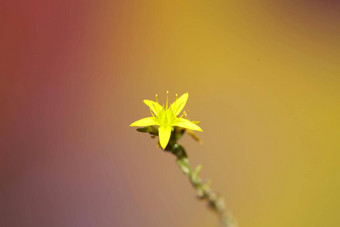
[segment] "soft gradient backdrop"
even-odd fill
[[[340,190],[339,102],[340,98],[340,1],[238,1],[72,1],[68,0],[46,1],[42,0],[14,1],[4,0],[0,5],[0,226],[9,227],[140,226],[147,227],[200,226],[217,226],[217,219],[203,204],[195,199],[194,192],[186,178],[176,166],[174,157],[156,148],[157,141],[128,127],[129,123],[150,114],[142,99],[153,99],[157,92],[161,101],[165,101],[165,92],[169,89],[171,100],[178,94],[189,92],[189,100],[185,109],[191,120],[201,120],[203,146],[186,136],[181,142],[187,148],[192,165],[203,164],[202,177],[213,179],[212,187],[224,195],[228,206],[238,220],[241,227],[300,227],[339,226]]]

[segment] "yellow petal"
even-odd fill
[[[159,127],[159,140],[160,144],[163,149],[163,151],[166,147],[169,141],[171,134],[171,127],[169,126],[167,127]]]
[[[158,103],[150,100],[143,100],[146,105],[151,109],[156,116],[157,116],[163,107]]]
[[[174,124],[172,125],[174,126],[178,126],[183,128],[187,128],[187,129],[199,131],[203,132],[203,130],[197,125],[188,120],[183,118],[179,118],[177,122]]]
[[[154,117],[146,117],[148,118],[144,118],[136,121],[129,125],[133,127],[134,126],[139,126],[144,127],[154,125],[159,125],[159,124]]]
[[[183,109],[188,99],[188,93],[186,93],[184,94],[173,103],[172,103],[170,107],[175,114],[177,116]]]

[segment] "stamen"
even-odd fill
[[[184,118],[182,117],[187,118],[187,114],[184,110],[180,118]]]
[[[166,111],[168,108],[168,99],[169,93],[167,89],[167,94],[166,107]]]
[[[150,108],[150,112],[153,117],[155,117],[151,109]]]
[[[158,98],[158,94],[155,95],[156,101],[159,105]]]
[[[176,93],[176,99],[174,103],[176,103],[178,98],[178,95]],[[170,107],[172,111],[174,111],[171,105]],[[174,106],[176,106],[175,104]]]
[[[152,103],[153,106],[156,111],[156,113],[155,111],[156,117],[159,113],[159,112],[154,103]]]

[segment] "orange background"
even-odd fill
[[[204,133],[198,133],[204,142],[201,146],[186,135],[181,142],[188,152],[192,165],[203,164],[202,176],[213,180],[212,187],[225,196],[227,205],[242,226],[262,227],[339,226],[339,168],[339,101],[340,1],[244,1],[240,2],[212,1],[39,1],[3,1],[0,6],[0,106],[0,226],[215,226],[218,220],[203,204],[195,199],[194,192],[186,178],[176,166],[174,157],[156,148],[156,141],[128,126],[132,122],[150,114],[142,99],[153,99],[157,92],[162,103],[167,89],[173,102],[176,93],[190,92],[186,109],[191,120],[200,120]]]

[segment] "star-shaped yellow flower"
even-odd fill
[[[155,125],[159,126],[158,130],[159,132],[159,141],[162,148],[165,149],[170,139],[171,133],[174,126],[190,129],[190,130],[203,131],[199,126],[188,120],[178,116],[183,109],[188,99],[188,93],[183,94],[179,99],[176,94],[176,101],[171,104],[168,109],[168,90],[167,92],[166,109],[158,103],[157,94],[156,97],[156,102],[149,100],[144,100],[144,102],[150,109],[152,116],[153,117],[149,117],[141,119],[132,123],[130,126],[135,126],[144,127],[148,126]]]

